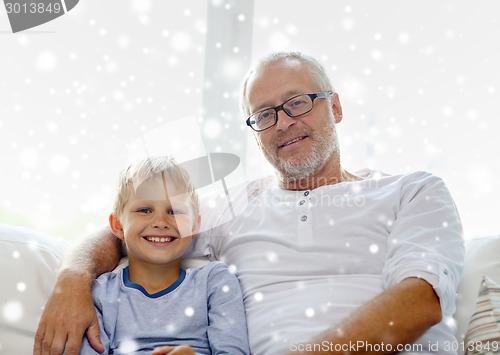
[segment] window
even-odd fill
[[[184,117],[199,116],[203,98],[207,5],[202,1],[191,7],[181,2],[138,1],[81,2],[66,15],[42,26],[12,35],[6,14],[0,9],[0,103],[0,161],[2,174],[0,188],[0,222],[22,225],[59,236],[69,238],[105,225],[113,202],[118,171],[126,167],[128,156],[128,144],[141,134],[170,121]],[[171,132],[164,140],[175,139],[175,133]]]
[[[142,134],[180,118],[193,117],[199,122],[203,143],[207,151],[231,152],[241,156],[247,177],[273,172],[260,153],[238,110],[238,85],[250,63],[257,58],[275,50],[300,50],[320,59],[329,72],[343,104],[344,119],[338,126],[344,167],[351,171],[369,167],[396,174],[414,170],[428,170],[444,178],[454,197],[462,217],[467,237],[498,232],[499,189],[494,182],[500,171],[497,154],[500,148],[497,132],[500,127],[498,101],[500,74],[497,68],[500,54],[496,49],[500,23],[494,16],[495,0],[487,0],[482,6],[466,3],[420,1],[416,3],[389,1],[385,3],[318,0],[310,3],[298,0],[276,1],[210,0],[206,2],[158,2],[142,0],[116,1],[81,2],[68,14],[42,26],[15,34],[10,33],[6,14],[0,10],[0,161],[2,169],[0,189],[0,222],[22,225],[67,238],[85,233],[103,225],[111,208],[118,171],[124,167],[130,154],[128,144]],[[180,137],[173,132],[165,137],[166,142]],[[181,139],[189,145],[189,132]]]

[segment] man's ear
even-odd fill
[[[335,122],[337,123],[341,122],[342,118],[343,118],[342,109],[339,97],[340,96],[336,93],[335,92],[332,96],[332,109],[334,114]]]
[[[199,234],[201,226],[201,214],[200,216],[199,214],[194,222],[192,229],[192,237],[193,239],[199,236]]]
[[[109,222],[110,228],[113,234],[117,237],[123,240],[124,238],[124,233],[122,225],[118,218],[113,214],[110,214],[109,217]]]

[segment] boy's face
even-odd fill
[[[193,236],[199,232],[199,216],[194,215],[189,195],[176,190],[173,182],[167,183],[160,173],[147,180],[137,187],[130,188],[128,201],[125,205],[120,221],[114,215],[110,215],[110,224],[114,234],[125,241],[128,250],[129,258],[155,264],[164,264],[179,261],[191,242]]]

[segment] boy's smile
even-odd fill
[[[177,238],[170,236],[163,236],[159,235],[161,236],[146,236],[142,238],[146,239],[146,240],[151,243],[155,243],[160,244],[157,246],[162,246],[161,244],[169,243],[176,239],[178,239]]]

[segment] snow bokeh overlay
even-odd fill
[[[473,3],[446,1],[437,3],[426,0],[414,3],[391,0],[382,3],[320,0],[310,3],[296,0],[270,1],[255,0],[254,12],[234,14],[235,1],[219,0],[181,2],[115,1],[81,1],[69,14],[31,30],[12,35],[4,7],[0,7],[0,162],[2,173],[0,183],[0,222],[18,224],[66,238],[90,232],[105,224],[112,204],[117,173],[129,161],[127,146],[141,135],[182,117],[197,117],[206,142],[216,141],[219,151],[236,152],[243,157],[248,177],[271,172],[239,115],[237,104],[237,87],[220,89],[220,99],[229,102],[219,116],[204,117],[203,99],[208,91],[217,92],[218,86],[204,70],[207,50],[215,48],[237,57],[246,46],[251,46],[251,60],[276,50],[300,50],[319,58],[330,73],[343,105],[344,119],[338,126],[344,165],[350,170],[372,167],[390,173],[418,170],[428,170],[444,178],[454,197],[462,217],[467,237],[498,233],[499,190],[494,177],[500,173],[498,132],[500,127],[499,106],[500,52],[496,47],[500,34],[497,5],[494,0]],[[210,6],[222,9],[216,16],[229,16],[234,23],[252,26],[253,41],[225,48],[224,41],[207,41],[207,31],[228,31],[210,25],[218,21],[207,18]],[[223,64],[224,73],[233,79],[242,73],[239,63],[229,60]],[[174,132],[164,138],[167,142],[178,138]],[[224,132],[231,128],[231,139],[226,139]]]

